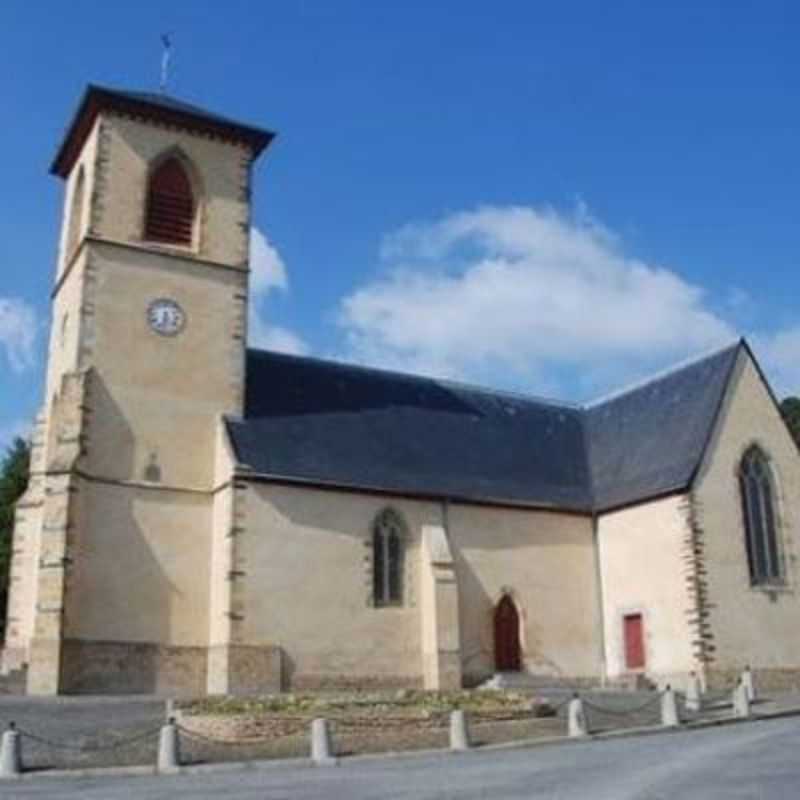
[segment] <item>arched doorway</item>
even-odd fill
[[[501,599],[495,608],[494,621],[495,667],[497,671],[519,671],[521,667],[521,651],[519,635],[520,631],[519,615],[515,605],[510,596],[506,594]]]

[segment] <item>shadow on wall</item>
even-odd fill
[[[162,511],[172,505],[179,514],[182,500],[173,492],[81,480],[69,547],[71,562],[67,580],[64,625],[64,650],[61,679],[62,691],[78,693],[155,693],[197,684],[204,685],[205,649],[169,646],[174,637],[173,622],[176,602],[187,600],[165,571],[163,561],[182,557],[168,539],[169,530],[158,528]],[[114,459],[114,474],[130,476],[134,472],[134,438],[123,414],[96,373],[91,386],[88,451],[79,464],[90,474],[98,474],[98,466]]]
[[[459,616],[461,636],[462,680],[466,687],[478,685],[492,676],[495,671],[494,638],[493,623],[494,603],[474,569],[457,548],[453,548],[453,553],[459,590]]]
[[[563,531],[550,531],[537,528],[535,536],[502,535],[502,530],[492,530],[491,518],[487,517],[479,539],[475,533],[476,527],[472,525],[470,534],[459,536],[457,529],[450,538],[459,586],[459,609],[463,679],[466,686],[474,686],[490,678],[496,672],[495,653],[495,611],[504,594],[511,596],[520,618],[519,638],[522,670],[547,682],[559,681],[565,677],[563,667],[548,654],[547,641],[541,615],[553,613],[553,604],[558,603],[564,589],[557,575],[542,572],[533,570],[520,570],[521,549],[528,549],[526,557],[540,562],[553,558],[552,548],[568,551],[569,543]],[[585,538],[582,532],[576,531],[578,538]],[[582,647],[584,643],[576,642],[575,647]]]

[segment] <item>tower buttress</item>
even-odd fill
[[[240,414],[243,409],[249,260],[250,184],[253,163],[274,134],[229,120],[163,95],[127,92],[89,86],[50,170],[67,181],[52,307],[52,321],[40,438],[42,447],[38,522],[28,524],[31,551],[24,583],[19,641],[29,650],[29,692],[52,694],[78,682],[81,647],[65,648],[65,642],[97,640],[161,641],[173,635],[157,625],[131,619],[116,632],[108,614],[149,589],[113,561],[144,541],[151,554],[161,548],[168,563],[186,546],[187,529],[204,527],[205,499],[214,491],[217,424],[221,414]],[[192,597],[185,597],[171,613],[181,618],[191,612]],[[180,622],[178,639],[192,640],[191,624]],[[181,526],[181,507],[191,507]]]

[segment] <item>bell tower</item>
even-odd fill
[[[109,660],[144,658],[162,677],[178,670],[203,671],[191,654],[206,643],[211,520],[215,478],[215,451],[220,414],[241,414],[244,392],[251,178],[253,164],[274,135],[162,95],[88,87],[50,170],[67,184],[56,276],[44,403],[34,440],[34,476],[15,534],[17,584],[9,612],[12,647],[28,664],[28,692],[50,694],[94,685]],[[143,690],[166,688],[169,678],[157,685],[141,685]],[[130,674],[120,683],[135,691]]]

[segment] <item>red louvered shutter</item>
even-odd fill
[[[166,161],[152,174],[149,185],[145,235],[148,240],[184,245],[190,245],[192,241],[194,213],[194,200],[189,180],[180,162],[175,157]]]

